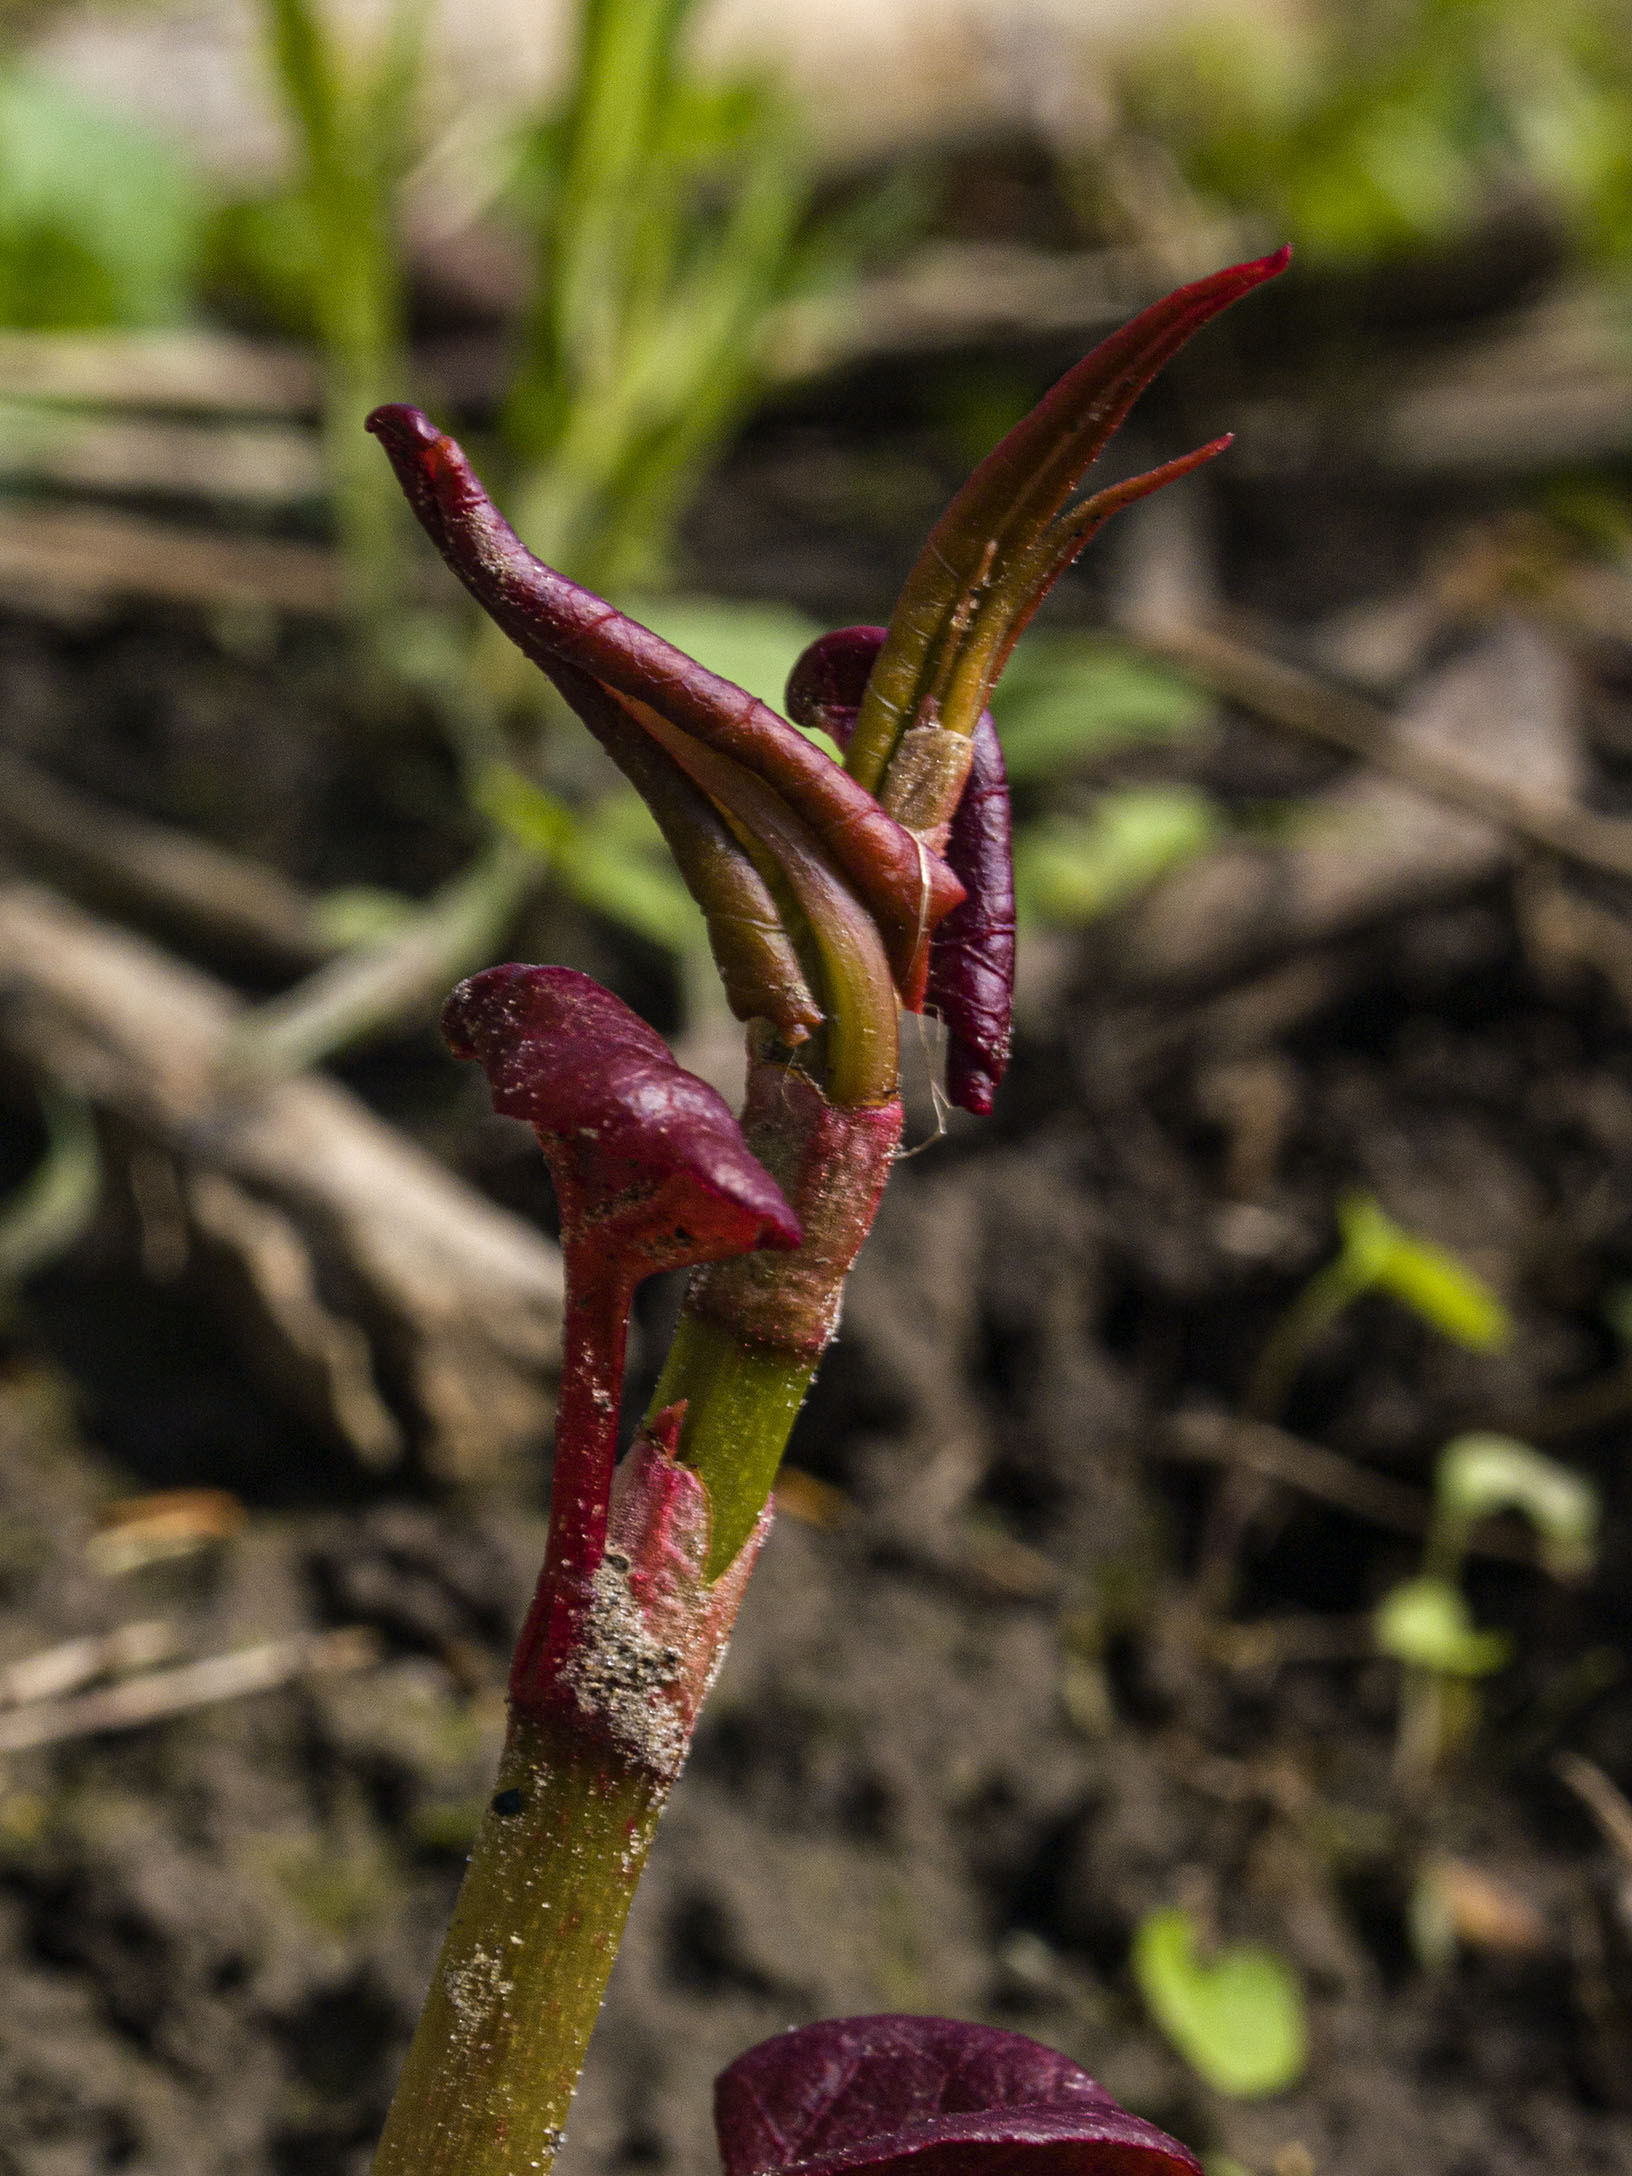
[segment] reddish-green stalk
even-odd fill
[[[498,1109],[532,1123],[552,1170],[562,1215],[568,1303],[548,1555],[514,1657],[501,1784],[488,1810],[379,2151],[378,2170],[473,2172],[546,2166],[554,2152],[634,1883],[723,1646],[757,1544],[742,1548],[734,1577],[707,1583],[708,1502],[701,1486],[673,1457],[681,1414],[664,1415],[613,1485],[628,1308],[642,1277],[754,1247],[795,1248],[801,1230],[774,1183],[748,1153],[724,1100],[674,1063],[659,1038],[608,993],[569,969],[490,969],[456,990],[443,1022],[453,1049],[484,1064]]]
[[[847,773],[772,711],[531,557],[492,509],[459,449],[412,409],[386,408],[370,418],[424,527],[485,610],[553,680],[651,802],[704,909],[734,1007],[750,1022],[750,1085],[740,1134],[712,1093],[673,1066],[654,1107],[647,1077],[667,1053],[604,992],[565,997],[564,969],[495,968],[455,993],[450,1039],[488,1069],[497,1105],[537,1125],[560,1194],[570,1297],[549,1559],[518,1652],[505,1758],[380,2151],[378,2176],[494,2176],[549,2168],[631,1896],[767,1523],[769,1490],[795,1414],[836,1323],[843,1281],[871,1225],[899,1142],[896,1002],[923,1004],[935,929],[966,893],[942,854],[969,777],[975,729],[1001,662],[1041,597],[1108,513],[1219,450],[1220,443],[1062,513],[1065,497],[1143,385],[1192,330],[1283,262],[1264,259],[1183,291],[1104,344],[983,465],[928,540],[861,691]],[[680,1258],[701,1263],[637,1448],[611,1478],[625,1316],[637,1278]],[[992,807],[967,841],[976,934],[991,937],[1006,881],[1007,832]],[[988,1100],[1007,1052],[1006,988],[969,1009],[971,1090]],[[945,986],[979,973],[1006,983],[1011,956],[984,941]],[[636,1051],[634,1070],[594,1070],[611,1047]],[[700,1174],[687,1137],[698,1126],[711,1145]],[[987,766],[980,792],[1002,797],[1001,773]],[[760,1221],[718,1213],[724,1193]]]

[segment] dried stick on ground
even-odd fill
[[[1164,635],[1156,646],[1259,714],[1366,758],[1368,767],[1304,801],[1296,829],[1274,839],[1237,839],[1167,877],[1119,921],[1110,969],[1126,987],[1153,989],[1220,979],[1363,927],[1401,908],[1455,895],[1512,863],[1516,837],[1548,845],[1569,860],[1632,877],[1632,826],[1579,807],[1582,768],[1575,678],[1568,659],[1543,631],[1512,618],[1498,623],[1473,649],[1425,678],[1396,716],[1220,637],[1191,630]]]
[[[1159,1456],[1176,1461],[1224,1466],[1288,1487],[1374,1525],[1407,1535],[1426,1535],[1434,1508],[1427,1492],[1374,1471],[1268,1423],[1200,1410],[1174,1414],[1152,1444]],[[1471,1553],[1500,1560],[1535,1563],[1537,1554],[1528,1538],[1486,1527],[1468,1544]]]
[[[0,1718],[0,1755],[83,1737],[139,1727],[202,1707],[273,1689],[307,1675],[339,1673],[368,1667],[379,1659],[379,1638],[368,1628],[346,1629],[275,1641],[132,1678],[124,1683],[55,1700],[41,1701]]]
[[[179,938],[234,948],[282,971],[312,967],[338,949],[322,933],[311,895],[272,868],[207,843],[176,827],[152,822],[68,786],[13,751],[0,751],[0,838],[31,870],[113,911],[153,917]]]
[[[538,1233],[477,1195],[333,1083],[308,1075],[257,1088],[227,1086],[222,1060],[243,1006],[218,983],[36,886],[0,883],[0,1048],[71,1086],[173,1170],[173,1214],[184,1243],[203,1244],[236,1270],[237,1298],[251,1320],[254,1348],[361,1457],[382,1464],[401,1450],[404,1421],[429,1469],[454,1480],[479,1476],[540,1434],[548,1416],[545,1380],[556,1362],[560,1306],[559,1256]]]
[[[1398,737],[1389,711],[1215,629],[1197,627],[1131,628],[1143,648],[1192,674],[1205,685],[1262,718],[1364,761],[1437,801],[1476,816],[1571,864],[1625,881],[1632,878],[1632,821],[1514,788],[1488,770]]]

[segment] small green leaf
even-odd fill
[[[1383,1652],[1407,1665],[1442,1675],[1470,1679],[1484,1676],[1503,1667],[1511,1657],[1512,1643],[1504,1633],[1476,1629],[1463,1594],[1447,1581],[1429,1576],[1409,1580],[1390,1592],[1378,1608],[1374,1622],[1378,1644]]]
[[[605,795],[588,810],[576,811],[505,764],[492,764],[478,777],[473,796],[478,809],[520,842],[553,862],[562,885],[583,905],[681,957],[707,946],[706,929],[700,912],[675,871],[658,826],[637,793],[621,788]]]
[[[1196,1925],[1182,1908],[1167,1908],[1147,1914],[1135,1934],[1131,1960],[1134,1977],[1158,2026],[1189,2063],[1211,2085],[1234,2098],[1257,2098],[1286,2090],[1302,2075],[1307,2059],[1307,2027],[1301,1986],[1290,1964],[1273,1952],[1257,1946],[1224,1947],[1210,1962],[1199,1956]]]
[[[671,953],[684,954],[708,949],[705,920],[675,871],[655,822],[634,792],[622,791],[605,796],[579,825],[575,838],[560,858],[563,879],[576,898],[586,907],[628,928]]]
[[[1022,913],[1037,920],[1069,926],[1083,925],[1126,901],[1174,867],[1204,851],[1218,835],[1221,823],[1215,804],[1204,794],[1186,786],[1129,787],[1103,795],[1088,818],[1057,816],[1025,828],[1016,843],[1016,887]]]
[[[1522,1513],[1536,1529],[1547,1569],[1562,1580],[1581,1577],[1592,1567],[1600,1519],[1599,1495],[1587,1480],[1521,1442],[1496,1434],[1470,1434],[1452,1441],[1440,1456],[1436,1488],[1441,1507],[1464,1533],[1479,1521],[1511,1509]]]
[[[1345,1259],[1357,1289],[1381,1289],[1451,1341],[1478,1352],[1499,1349],[1512,1335],[1512,1319],[1498,1295],[1452,1253],[1402,1228],[1370,1197],[1359,1193],[1347,1195],[1337,1206]]]

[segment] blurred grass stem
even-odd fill
[[[325,23],[316,0],[263,0],[267,40],[286,115],[299,147],[301,187],[309,224],[310,297],[322,349],[324,377],[323,436],[351,620],[368,653],[381,659],[401,601],[407,528],[400,496],[363,432],[364,417],[383,400],[399,396],[409,381],[397,196],[410,153],[413,115],[420,86],[429,0],[392,0],[380,42],[368,54],[346,54]]]

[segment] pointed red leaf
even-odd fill
[[[857,725],[847,766],[862,783],[878,793],[900,733],[931,710],[952,730],[972,732],[1002,648],[1008,619],[1026,600],[1006,594],[1009,579],[1048,530],[1076,484],[1160,369],[1212,316],[1285,267],[1290,252],[1237,265],[1181,288],[1144,311],[1075,366],[979,466],[937,522],[902,592]],[[964,649],[973,649],[979,662],[960,684],[955,705],[946,699]]]

